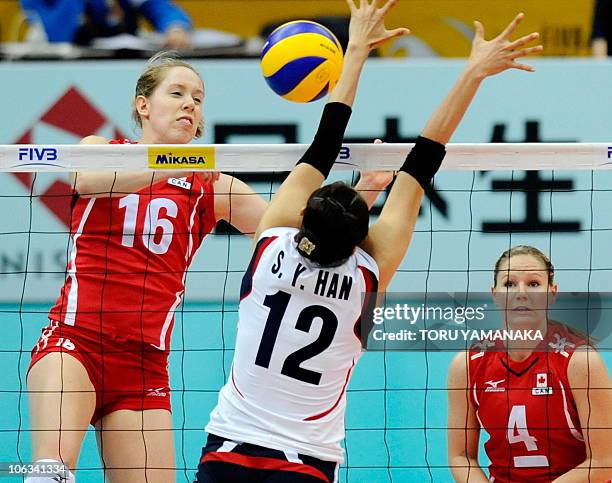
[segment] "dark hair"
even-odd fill
[[[200,75],[191,64],[179,58],[177,53],[173,51],[162,51],[150,58],[146,65],[145,69],[138,79],[135,90],[135,98],[142,95],[146,98],[150,97],[158,86],[162,83],[169,70],[175,67],[184,67],[191,70],[202,80]],[[132,117],[138,127],[142,128],[142,120],[138,112],[134,101],[132,109]],[[196,128],[195,138],[199,138],[203,133],[205,127],[202,119]]]
[[[500,256],[495,265],[493,286],[497,286],[497,277],[500,271],[502,263],[505,261],[509,261],[512,256],[527,255],[531,256],[541,261],[547,272],[549,286],[554,284],[554,267],[549,257],[537,248],[527,245],[517,245],[507,250]]]
[[[308,200],[304,213],[302,226],[295,239],[299,253],[306,258],[322,266],[336,266],[341,264],[350,257],[357,245],[364,240],[368,233],[369,223],[369,211],[367,205],[359,193],[343,182],[335,182],[314,191]]]

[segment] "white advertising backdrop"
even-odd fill
[[[437,178],[435,195],[425,200],[412,247],[391,289],[396,290],[466,290],[487,290],[491,268],[500,252],[512,244],[531,243],[551,253],[563,290],[606,290],[612,259],[609,254],[611,221],[607,213],[612,182],[608,173],[542,171],[534,177],[522,171],[445,173]],[[534,61],[537,73],[512,72],[487,80],[453,140],[457,142],[612,142],[612,92],[609,88],[612,63],[562,59]],[[0,65],[0,105],[4,106],[0,124],[0,144],[73,144],[86,134],[139,138],[130,115],[133,88],[144,63],[131,61],[70,62],[7,63]],[[67,175],[55,173],[0,174],[0,195],[4,209],[0,226],[0,301],[51,301],[56,297],[64,275],[69,242],[59,195],[65,192]],[[194,61],[206,84],[205,112],[206,132],[200,143],[309,143],[316,127],[322,104],[294,105],[274,95],[265,84],[256,61]],[[379,137],[389,142],[411,143],[459,73],[463,61],[371,60],[366,66],[346,141],[363,142]],[[187,278],[187,300],[218,300],[222,298],[236,299],[241,272],[248,262],[250,242],[242,236],[209,235]],[[524,193],[517,184],[523,181],[530,187],[541,186],[542,194]],[[270,182],[254,183],[264,195],[270,192]],[[498,187],[513,181],[512,191]],[[495,223],[501,223],[501,233],[495,233]],[[519,233],[526,227],[537,232]]]

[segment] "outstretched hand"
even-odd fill
[[[382,193],[393,180],[395,172],[391,171],[371,170],[373,171],[361,171],[359,181],[353,188],[358,191],[370,209],[371,209],[379,195]],[[382,144],[381,139],[377,139],[373,142],[376,144]]]
[[[364,181],[370,190],[382,191],[386,189],[389,184],[393,181],[394,175],[394,171],[372,170],[367,171],[360,171],[360,182]],[[383,144],[383,141],[379,139],[375,139],[373,144]]]
[[[380,6],[384,0],[365,0],[347,0],[351,13],[351,18],[349,28],[349,42],[361,46],[366,46],[369,51],[375,49],[389,40],[393,38],[407,35],[411,32],[406,28],[398,28],[390,30],[386,29],[384,22],[385,16],[397,2],[399,0],[388,0],[381,8]],[[356,6],[355,1],[358,1],[359,7]]]
[[[513,41],[509,39],[524,17],[524,13],[519,13],[500,35],[488,41],[484,37],[484,26],[479,22],[475,20],[475,35],[469,60],[469,66],[474,67],[482,78],[492,76],[509,69],[517,69],[532,72],[536,71],[533,67],[520,63],[517,59],[543,50],[543,45],[524,47],[528,44],[539,38],[539,33],[534,32]]]

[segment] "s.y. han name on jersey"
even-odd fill
[[[316,281],[313,288],[313,294],[324,297],[344,300],[348,300],[353,283],[353,277],[332,272],[323,269],[319,269],[317,274]],[[308,269],[302,264],[298,262],[292,278],[292,286],[296,286],[299,276]],[[278,263],[283,258],[284,253],[280,251]],[[304,285],[299,285],[300,289],[304,289]],[[274,266],[272,270],[274,273]]]

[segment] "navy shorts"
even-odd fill
[[[215,435],[209,434],[206,445],[203,449],[196,477],[196,483],[322,483],[334,483],[337,479],[338,462],[324,461],[310,456],[284,451],[275,450],[247,443],[238,443]]]

